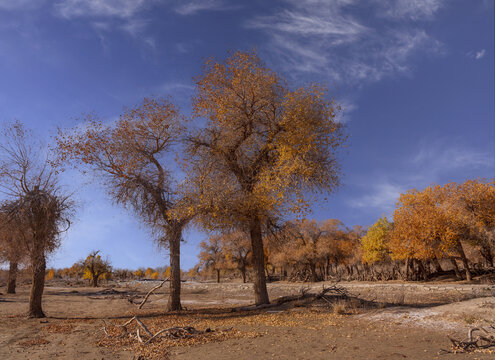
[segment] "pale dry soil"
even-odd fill
[[[109,283],[99,288],[69,286],[60,282],[48,282],[42,303],[47,319],[25,319],[30,288],[21,285],[15,295],[7,295],[5,287],[0,289],[0,359],[137,359],[139,351],[123,346],[101,346],[105,336],[102,329],[102,319],[121,324],[136,314],[156,332],[163,324],[181,320],[181,325],[191,324],[201,330],[207,328],[232,328],[236,335],[228,335],[221,341],[185,346],[168,345],[163,355],[157,358],[191,359],[392,359],[494,359],[494,354],[440,354],[441,350],[451,348],[447,336],[465,338],[470,327],[495,320],[494,286],[461,284],[341,283],[352,295],[375,302],[362,308],[351,302],[337,313],[330,306],[316,308],[298,307],[287,309],[268,309],[256,312],[230,312],[231,307],[252,304],[252,284],[228,283],[183,283],[183,304],[187,310],[183,313],[170,315],[164,313],[168,292],[166,288],[159,289],[141,311],[126,298],[130,295],[143,296],[156,282]],[[317,292],[326,284],[313,284],[274,283],[268,285],[271,298],[308,291]],[[198,309],[211,309],[212,315],[207,312]]]

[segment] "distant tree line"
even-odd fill
[[[432,185],[421,191],[411,190],[400,196],[391,222],[384,216],[367,229],[357,225],[349,230],[341,221],[334,219],[319,221],[305,219],[289,221],[264,238],[265,246],[265,273],[268,278],[298,281],[349,280],[375,281],[380,280],[424,280],[450,271],[459,279],[471,280],[473,273],[482,274],[493,269],[495,240],[495,183],[481,180],[469,180],[461,184]],[[242,269],[242,279],[246,278],[246,269],[251,269],[250,247],[247,241],[248,235],[237,232],[216,235],[201,243],[200,263],[189,273],[201,278],[213,277],[219,282],[222,274],[230,277],[235,276],[235,269]],[[239,257],[239,252],[245,256]]]

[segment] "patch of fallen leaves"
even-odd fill
[[[40,337],[38,337],[33,339],[20,342],[17,344],[23,347],[30,347],[34,346],[45,345],[50,343],[50,341]]]
[[[74,328],[73,322],[63,321],[62,322],[58,322],[49,324],[43,327],[43,330],[49,333],[58,333],[67,334],[72,332]]]
[[[157,338],[147,345],[140,344],[136,336],[137,324],[134,322],[127,326],[127,334],[121,327],[109,325],[105,328],[109,336],[103,333],[97,345],[102,347],[115,348],[131,351],[146,359],[166,358],[168,351],[171,347],[197,345],[212,342],[221,342],[229,339],[252,338],[260,336],[267,329],[260,329],[259,326],[287,327],[296,327],[315,330],[321,329],[325,327],[338,325],[337,319],[341,317],[332,313],[309,309],[277,312],[257,312],[249,311],[232,313],[222,309],[209,309],[209,311],[201,312],[190,311],[177,314],[170,314],[140,318],[153,334],[163,329],[173,327],[183,327],[192,326],[201,331],[208,329],[213,330],[188,338],[175,339],[166,336]]]
[[[303,310],[305,311],[286,311],[275,313],[269,313],[269,312],[246,317],[239,321],[240,324],[243,324],[255,326],[261,324],[266,326],[281,327],[298,327],[307,329],[318,330],[330,326],[335,326],[338,324],[336,320],[339,316],[326,312],[308,309]]]

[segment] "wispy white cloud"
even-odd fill
[[[484,57],[486,53],[486,49],[482,49],[478,51],[470,51],[466,53],[466,56],[475,60],[478,60]]]
[[[475,58],[476,60],[480,59],[485,56],[486,51],[487,50],[483,49],[481,50],[477,52],[476,51]]]
[[[44,5],[44,0],[0,0],[0,10],[29,10],[38,8]]]
[[[348,0],[329,1],[315,0],[298,1],[290,0],[286,2],[292,7],[289,9],[285,9],[273,15],[269,15],[259,16],[247,22],[247,27],[266,29],[282,33],[287,33],[299,36],[326,36],[338,43],[354,40],[358,36],[368,29],[350,16],[343,13],[345,6],[350,4],[354,1]]]
[[[446,0],[375,0],[379,7],[378,8],[378,12],[379,16],[391,18],[400,20],[404,19],[417,20],[428,20],[433,18],[435,14],[444,4]]]
[[[369,190],[369,193],[359,198],[349,200],[351,206],[357,208],[363,208],[370,209],[374,211],[378,210],[384,213],[388,216],[390,216],[401,193],[407,190],[403,187],[393,183],[387,179],[383,179],[380,182],[373,184]]]
[[[357,208],[370,209],[374,212],[378,210],[388,215],[392,213],[399,195],[412,188],[422,189],[434,183],[442,184],[451,181],[463,181],[468,178],[489,177],[495,168],[495,155],[491,152],[451,143],[440,139],[421,142],[417,151],[393,170],[384,175],[376,176],[367,176],[367,181],[355,184],[362,189],[363,195],[349,199],[349,206]]]
[[[55,10],[57,15],[69,19],[80,17],[106,17],[129,18],[133,16],[142,9],[147,4],[151,1],[141,0],[62,0],[54,5]]]
[[[182,0],[175,8],[175,12],[181,15],[194,15],[200,12],[205,11],[220,10],[224,10],[230,7],[222,0]]]
[[[333,1],[315,0],[285,0],[285,7],[276,11],[272,14],[254,17],[245,23],[246,27],[264,31],[268,43],[261,47],[276,60],[289,73],[313,73],[324,77],[332,82],[345,83],[353,83],[367,81],[377,81],[388,76],[411,73],[413,59],[416,54],[437,54],[442,52],[442,44],[428,35],[423,28],[411,26],[406,27],[394,21],[377,18],[372,21],[368,18],[361,18],[351,9],[360,2],[353,0],[337,0]],[[414,1],[416,12],[433,15],[437,8],[428,2]],[[377,13],[385,1],[377,1],[369,3]],[[413,7],[411,4],[409,10],[400,10],[412,19]],[[399,1],[397,7],[403,2]]]
[[[431,177],[431,181],[436,181],[440,174],[448,174],[453,171],[460,170],[464,170],[489,169],[495,167],[495,160],[494,155],[487,152],[458,145],[447,145],[441,141],[436,141],[427,145],[423,145],[419,151],[412,157],[411,164],[422,170],[422,173]]]

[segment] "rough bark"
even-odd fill
[[[428,278],[428,273],[427,268],[423,262],[424,261],[418,260],[417,261],[418,265],[418,269],[420,273],[423,280],[427,280]]]
[[[244,283],[246,283],[246,267],[245,265],[241,267],[241,271],[243,282]]]
[[[494,265],[493,255],[489,243],[483,242],[480,248],[480,253],[481,255],[485,260],[489,266],[493,267]]]
[[[435,268],[435,271],[438,273],[443,272],[443,270],[439,261],[437,257],[434,257],[432,260],[432,262]]]
[[[217,283],[220,283],[220,269],[216,269],[217,277]]]
[[[41,252],[32,258],[32,283],[29,302],[29,308],[28,317],[41,318],[46,317],[42,310],[42,297],[44,289],[46,262],[45,255]]]
[[[251,221],[250,228],[250,233],[252,252],[252,256],[254,275],[254,279],[255,305],[269,304],[269,299],[266,284],[264,261],[264,255],[262,237],[261,221],[256,217]]]
[[[178,231],[171,237],[169,242],[170,246],[170,291],[167,308],[168,311],[177,311],[182,309],[180,299],[181,288],[180,269],[180,250],[181,232]]]
[[[10,294],[15,294],[16,286],[16,282],[18,270],[18,266],[17,262],[10,262],[9,265],[8,281],[7,288],[7,293]]]
[[[99,276],[95,274],[94,273],[92,277],[93,283],[93,287],[97,287],[98,285],[98,278]]]
[[[460,272],[459,268],[456,261],[454,257],[450,257],[450,260],[452,265],[457,279],[462,280],[462,276]]]
[[[463,264],[465,270],[466,278],[467,281],[471,281],[472,277],[471,272],[469,267],[469,263],[462,246],[462,244],[459,244],[458,249],[458,251],[461,257],[461,260]]]
[[[314,263],[310,263],[311,277],[311,282],[315,282],[317,281],[316,264]]]

